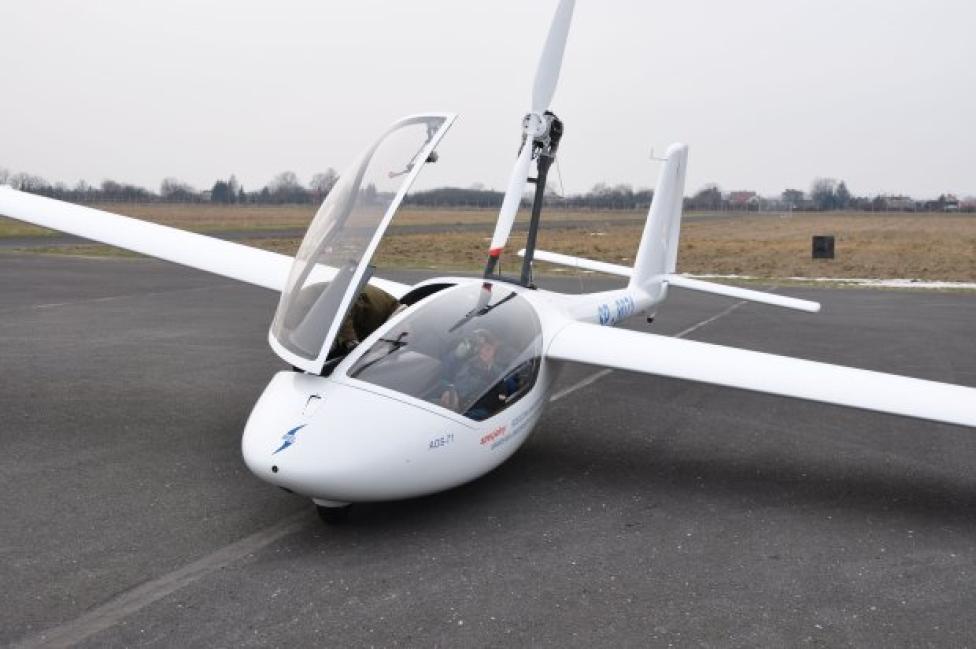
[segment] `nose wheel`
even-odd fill
[[[316,502],[316,510],[321,520],[328,525],[336,525],[344,523],[348,520],[349,512],[351,508],[351,504],[346,503],[324,504]]]

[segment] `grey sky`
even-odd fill
[[[417,186],[473,184],[503,188],[516,152],[521,115],[527,110],[534,69],[555,2],[551,0],[468,2],[454,0],[227,2],[104,0],[98,1],[6,1],[0,19],[0,166],[69,182],[110,178],[157,188],[162,177],[176,176],[202,188],[234,172],[248,190],[264,185],[275,173],[290,168],[304,180],[330,165],[340,169],[386,125],[401,115],[428,110],[462,113],[441,147],[441,162],[426,169]],[[658,169],[648,154],[680,139],[690,145],[688,194],[707,182],[776,194],[788,185],[806,190],[814,176],[842,177],[856,193],[903,191],[922,197],[947,191],[976,195],[976,3],[960,0],[765,0],[660,2],[578,0],[554,109],[567,124],[559,161],[567,192],[580,192],[601,181],[651,187]]]

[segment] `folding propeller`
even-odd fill
[[[522,148],[511,174],[489,249],[489,257],[485,272],[486,276],[493,273],[498,259],[508,240],[527,180],[536,140],[545,137],[550,123],[543,114],[548,110],[557,85],[567,38],[576,0],[561,0],[555,12],[538,66],[533,86],[531,110],[523,119],[523,141]]]

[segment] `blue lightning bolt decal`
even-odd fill
[[[303,424],[296,427],[288,431],[282,438],[282,445],[272,453],[272,455],[276,454],[292,445],[295,441],[296,433],[307,425]]]

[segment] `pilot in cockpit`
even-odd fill
[[[448,384],[441,394],[440,403],[443,407],[458,411],[462,408],[470,405],[484,393],[486,387],[496,382],[502,369],[498,353],[499,343],[488,329],[478,329],[459,343],[454,352],[462,364],[454,376],[453,383]]]
[[[396,312],[400,305],[396,298],[385,291],[367,283],[364,288],[354,302],[342,324],[337,335],[333,353],[337,355],[345,355],[384,323]]]

